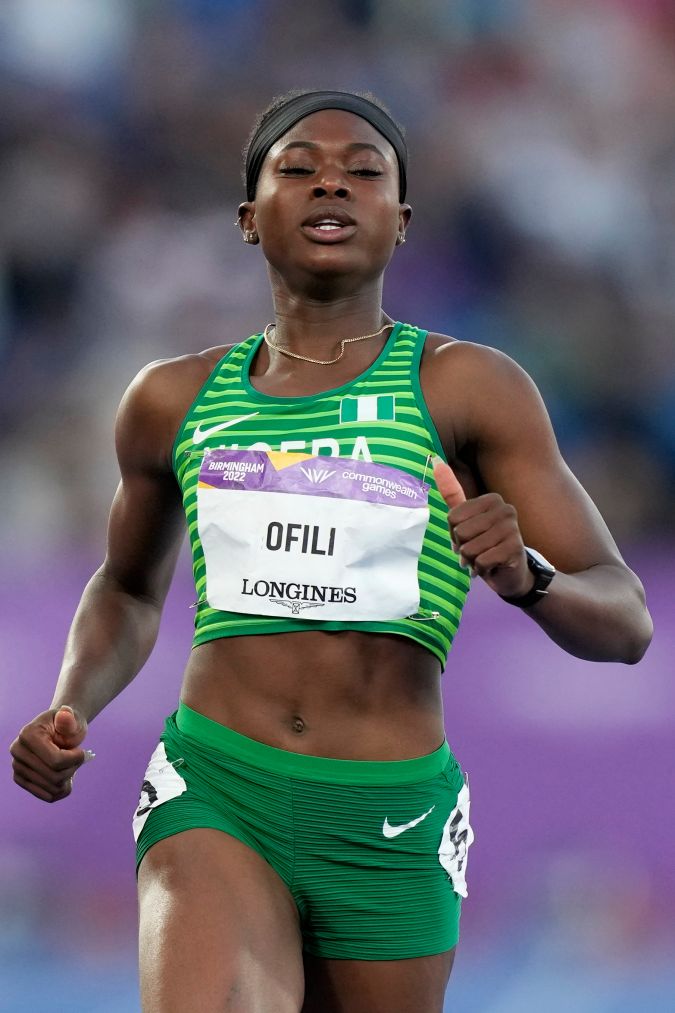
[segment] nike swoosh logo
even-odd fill
[[[383,835],[387,838],[394,838],[405,831],[417,825],[421,822],[435,809],[435,805],[419,817],[403,825],[393,826],[389,823],[388,818],[385,818],[382,830]]]
[[[192,435],[193,443],[199,444],[212,435],[223,430],[227,429],[251,418],[252,418],[260,413],[257,411],[251,413],[231,420],[206,429],[201,429],[199,423]]]

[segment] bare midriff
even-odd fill
[[[439,662],[432,654],[414,642],[398,636],[352,631],[306,631],[270,635],[220,638],[198,646],[192,652],[184,677],[181,699],[188,707],[246,736],[278,748],[313,755],[345,759],[381,761],[407,759],[428,754],[442,745],[444,734]]]

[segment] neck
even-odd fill
[[[389,319],[382,309],[382,284],[380,278],[377,283],[360,292],[325,300],[291,293],[283,286],[273,286],[275,341],[298,353],[310,355],[317,358],[329,358],[341,339],[374,333]]]

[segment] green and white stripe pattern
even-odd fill
[[[250,366],[263,340],[259,333],[234,346],[218,364],[190,408],[178,432],[174,447],[174,467],[181,486],[193,556],[193,568],[199,606],[196,612],[194,645],[225,636],[317,629],[355,629],[398,634],[414,639],[444,662],[459,623],[470,582],[451,547],[447,521],[447,507],[435,485],[428,458],[434,454],[445,456],[419,387],[419,363],[426,332],[410,325],[398,323],[372,366],[348,385],[307,397],[274,397],[257,392],[249,381]],[[205,601],[205,565],[197,527],[197,481],[203,449],[217,447],[283,450],[363,459],[369,453],[373,461],[396,467],[430,483],[430,518],[419,562],[420,610],[417,617],[384,622],[353,623],[258,616],[212,610]]]

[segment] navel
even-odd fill
[[[301,717],[296,715],[293,719],[291,727],[294,732],[299,735],[305,731],[305,721]]]

